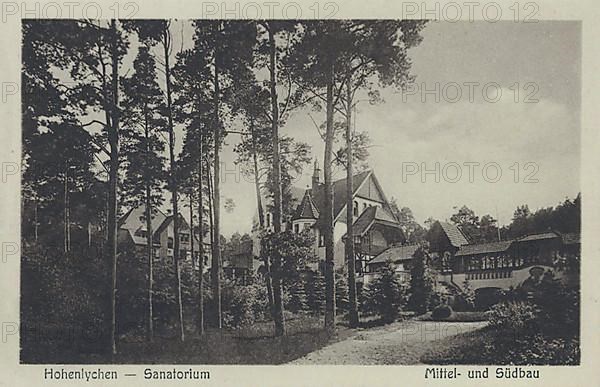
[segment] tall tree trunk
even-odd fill
[[[203,140],[200,132],[199,139],[198,175],[198,197],[199,241],[199,264],[198,287],[198,314],[197,331],[201,337],[204,333],[204,286],[203,282],[204,262],[204,246],[203,239],[204,232],[203,217],[203,195]]]
[[[34,210],[34,239],[37,244],[38,240],[38,200],[36,195],[34,198],[35,203]]]
[[[214,235],[213,233],[212,263],[212,277],[211,275],[215,317],[215,324],[218,329],[222,328],[221,293],[221,254],[220,231],[220,157],[221,135],[219,107],[220,93],[219,83],[218,50],[218,41],[215,48],[214,85],[214,98],[213,102],[214,114],[214,126],[213,130],[214,140],[214,166],[213,205],[214,217],[213,221]]]
[[[356,276],[353,228],[353,171],[352,138],[351,124],[352,120],[352,79],[350,75],[347,80],[346,91],[346,100],[347,104],[346,113],[346,132],[347,164],[346,195],[347,200],[346,205],[347,231],[346,235],[345,250],[346,259],[348,264],[348,282],[349,304],[349,322],[351,327],[357,327],[359,322],[356,287]]]
[[[108,206],[108,247],[109,255],[112,259],[111,308],[111,316],[110,343],[113,355],[117,354],[116,339],[116,313],[117,279],[117,220],[118,204],[117,200],[118,180],[119,156],[119,125],[120,115],[118,103],[118,92],[119,80],[118,73],[119,57],[117,44],[118,42],[118,33],[115,19],[111,19],[111,37],[112,42],[111,46],[112,68],[112,103],[110,107],[111,111],[111,124],[108,128],[109,132],[108,136],[110,147],[109,193]]]
[[[163,45],[165,60],[165,76],[166,84],[167,112],[169,136],[170,175],[170,185],[172,197],[173,222],[174,234],[174,250],[173,255],[176,280],[176,299],[178,310],[179,339],[183,342],[185,338],[181,289],[180,256],[179,258],[180,237],[179,233],[180,229],[179,221],[178,200],[178,193],[175,172],[175,142],[173,121],[172,114],[172,105],[171,84],[169,58],[169,53],[171,45],[171,38],[168,24],[163,31]]]
[[[148,311],[147,332],[149,341],[153,341],[154,336],[153,321],[153,243],[152,214],[151,192],[149,184],[146,184],[146,212],[145,210],[147,236],[146,237],[148,266]]]
[[[260,188],[258,165],[257,147],[255,131],[254,130],[254,120],[251,118],[250,125],[250,131],[252,142],[252,152],[254,175],[254,179],[257,202],[259,225],[259,232],[261,235],[264,230],[264,209],[262,203],[262,198]],[[274,318],[274,303],[269,256],[263,256],[263,261],[265,272],[265,280],[270,313],[272,318]],[[259,257],[263,254],[259,252]],[[259,249],[262,249],[259,244]]]
[[[325,143],[324,166],[324,187],[325,193],[324,218],[325,222],[324,229],[325,259],[325,282],[326,286],[325,299],[325,328],[328,330],[335,330],[336,309],[335,304],[335,284],[334,261],[333,219],[333,196],[332,173],[333,139],[334,141],[334,108],[333,104],[334,70],[334,65],[331,63],[327,72],[326,103],[326,126]]]
[[[270,91],[272,115],[272,149],[273,155],[272,169],[273,167],[274,209],[273,217],[274,223],[274,232],[279,234],[282,230],[282,197],[279,136],[279,117],[278,100],[276,88],[276,44],[272,25],[267,24],[267,28],[269,39],[269,48],[270,56],[269,60],[270,80]],[[285,325],[283,313],[283,294],[281,273],[282,267],[281,257],[273,256],[272,279],[273,297],[275,332],[276,337],[285,335]]]
[[[146,238],[147,248],[148,270],[148,310],[147,333],[149,341],[153,341],[154,336],[153,321],[153,263],[154,259],[153,252],[153,239],[152,216],[153,211],[152,206],[151,187],[149,181],[145,180],[145,201],[146,207],[145,211],[146,225]],[[148,107],[145,105],[145,114],[144,131],[146,143],[146,149],[145,158],[147,163],[149,162],[149,158],[155,156],[151,154],[150,139],[148,121]]]
[[[189,202],[190,210],[189,208],[190,222],[190,254],[193,264],[194,258],[195,247],[194,234],[194,223],[193,218],[194,214],[193,207],[194,200],[193,189],[190,191],[189,198]]]
[[[69,249],[68,246],[68,186],[68,163],[69,162],[65,161],[65,167],[63,187],[63,204],[64,208],[63,213],[63,247],[65,256]]]
[[[209,166],[206,170],[207,174],[207,182],[208,194],[209,216],[209,231],[211,243],[211,256],[212,254],[212,249],[214,245],[214,208],[213,197],[212,180],[212,176]],[[211,271],[212,269],[212,256],[211,258]]]

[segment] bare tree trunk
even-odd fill
[[[64,184],[63,195],[64,196],[63,201],[64,208],[63,217],[63,230],[64,238],[63,243],[64,253],[66,254],[68,251],[68,193],[68,162],[65,160]]]
[[[207,173],[207,183],[208,193],[209,215],[209,229],[211,244],[211,252],[214,245],[214,207],[213,198],[212,179],[212,175],[208,167],[206,171]]]
[[[254,175],[254,179],[257,202],[259,225],[261,236],[264,229],[264,211],[262,203],[262,198],[260,190],[260,186],[258,166],[257,147],[254,129],[254,120],[250,120],[250,130],[252,141],[252,151]],[[265,280],[269,305],[269,310],[273,319],[274,317],[274,304],[269,257],[265,255],[263,258],[263,262],[265,269]],[[258,256],[263,256],[260,252]]]
[[[279,234],[282,230],[282,198],[281,175],[278,125],[279,119],[278,100],[276,86],[276,46],[273,28],[269,23],[265,23],[269,37],[269,47],[270,57],[269,61],[270,79],[270,91],[272,115],[272,141],[273,163],[274,213],[274,232]],[[280,257],[274,256],[272,264],[272,281],[274,308],[273,314],[275,326],[275,336],[283,336],[285,333],[285,324],[283,312],[283,294],[281,272],[282,261]]]
[[[325,223],[324,230],[325,256],[325,282],[326,286],[325,299],[325,328],[328,330],[335,330],[336,309],[335,304],[335,284],[334,261],[333,220],[333,196],[332,173],[332,163],[334,132],[334,105],[333,107],[334,67],[332,62],[327,73],[326,108],[326,126],[325,143],[324,166],[324,180],[325,200],[324,217]]]
[[[147,233],[146,238],[147,248],[148,270],[148,340],[152,342],[154,337],[153,320],[153,242],[152,215],[151,192],[148,183],[146,186],[146,211],[145,215],[146,219],[146,229]]]
[[[198,288],[199,293],[198,300],[199,305],[198,308],[198,316],[197,329],[200,336],[204,335],[204,286],[203,282],[204,264],[204,248],[203,237],[204,233],[203,216],[203,174],[203,140],[200,133],[199,138],[198,179],[198,201],[199,233],[199,265]]]
[[[194,200],[193,189],[190,191],[189,198],[189,202],[190,210],[189,208],[190,222],[190,251],[192,262],[193,264],[194,258],[195,247],[194,236],[194,223],[193,218],[194,214],[193,207]]]
[[[178,195],[177,184],[175,180],[175,142],[172,112],[171,78],[169,62],[169,53],[171,45],[171,38],[168,24],[163,32],[163,45],[165,60],[165,72],[167,105],[167,112],[169,136],[170,175],[170,185],[172,196],[173,222],[174,232],[174,250],[173,255],[176,280],[176,300],[178,308],[178,322],[180,333],[179,339],[183,342],[185,338],[181,289],[181,281],[179,249],[180,245],[180,232],[178,205]]]
[[[356,287],[356,273],[354,248],[353,223],[353,169],[352,134],[351,128],[352,116],[352,80],[350,76],[347,81],[346,90],[346,101],[347,105],[346,114],[346,136],[347,160],[346,199],[347,197],[346,207],[347,229],[345,245],[345,253],[348,266],[348,282],[349,304],[349,322],[351,327],[357,327],[359,321],[357,300]]]
[[[154,336],[153,321],[153,251],[152,205],[151,187],[148,181],[146,181],[145,194],[146,210],[145,208],[146,228],[147,257],[148,261],[148,311],[147,332],[149,341],[153,341]],[[144,127],[146,143],[146,152],[145,156],[147,162],[152,155],[151,154],[149,129],[148,124],[148,115],[147,106],[145,106],[145,117]]]
[[[112,100],[111,113],[112,123],[109,127],[110,160],[109,181],[108,220],[108,249],[112,262],[111,309],[111,324],[110,337],[112,352],[113,356],[117,354],[116,339],[116,310],[117,276],[117,217],[118,205],[117,201],[118,179],[119,157],[119,123],[118,88],[119,84],[118,69],[119,62],[118,53],[118,34],[116,24],[116,19],[111,19],[111,28],[112,42],[111,46],[112,68]]]
[[[34,199],[35,203],[34,210],[34,237],[36,244],[38,241],[38,202],[37,195]]]
[[[221,270],[220,216],[220,156],[221,136],[219,106],[220,94],[219,84],[218,47],[215,47],[214,86],[214,129],[214,166],[213,205],[214,217],[213,222],[214,232],[214,236],[212,252],[212,283],[213,297],[215,312],[215,323],[218,328],[222,328],[221,293],[221,286],[220,282]]]

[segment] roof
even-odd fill
[[[316,206],[313,200],[311,195],[310,190],[306,190],[303,198],[301,203],[297,208],[294,214],[293,219],[319,219],[319,211]]]
[[[544,232],[546,233],[541,233],[528,235],[517,240],[518,242],[533,241],[547,239],[559,238],[559,235],[553,232]]]
[[[346,194],[346,180],[348,179],[344,178],[333,182],[334,204],[334,219],[338,216],[340,212],[346,204],[347,199]],[[368,178],[372,173],[371,169],[363,172],[357,174],[353,176],[352,186],[353,185],[352,189],[353,195],[360,187]]]
[[[387,249],[367,263],[370,264],[383,263],[388,260],[392,260],[392,262],[396,262],[404,260],[409,260],[413,258],[414,252],[418,249],[419,245],[404,245],[400,246],[393,246]]]
[[[145,237],[137,235],[137,232],[141,230],[146,232],[146,223],[144,219],[145,215],[145,206],[142,205],[131,209],[124,215],[123,215],[119,221],[119,228],[129,231],[131,237],[134,243],[140,245],[145,245],[147,242]],[[154,233],[156,236],[156,232],[164,222],[167,217],[161,210],[157,208],[156,213],[152,219],[151,224]]]
[[[334,220],[339,215],[346,203],[346,178],[334,181],[332,185],[333,193]],[[311,192],[315,204],[320,212],[324,212],[325,202],[324,184],[319,184],[313,192]],[[372,173],[372,171],[369,170],[353,175],[353,195],[357,192],[360,187]]]
[[[487,243],[467,245],[461,246],[455,255],[457,256],[474,255],[491,253],[500,252],[506,251],[511,245],[513,241],[509,239],[508,241],[504,241]]]
[[[388,225],[396,228],[401,229],[400,225],[396,222],[392,215],[386,210],[380,207],[376,206],[370,206],[362,212],[362,213],[353,224],[353,236],[362,236],[370,229],[371,225],[377,221],[382,224]]]
[[[439,222],[439,223],[450,242],[454,247],[458,247],[470,244],[464,235],[457,226],[446,222]]]
[[[145,212],[145,205],[141,205],[131,209],[119,219],[119,228],[127,230],[131,236],[134,243],[138,245],[146,245],[146,238],[136,234],[139,230],[146,231],[146,223],[143,219]],[[151,225],[155,239],[170,223],[173,218],[173,215],[167,215],[159,209],[157,208],[157,212],[152,219]],[[189,226],[186,220],[181,216],[182,221],[185,226],[184,228],[189,230]],[[204,244],[210,244],[210,238],[207,234],[204,239]],[[153,242],[159,245],[160,241],[156,240]],[[195,240],[198,241],[198,239],[195,235]]]

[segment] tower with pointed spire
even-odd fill
[[[319,166],[318,159],[315,158],[314,164],[314,168],[312,178],[312,188],[313,194],[317,189],[320,183],[320,177],[321,171]]]

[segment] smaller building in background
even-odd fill
[[[253,240],[241,240],[239,243],[234,245],[228,244],[223,251],[222,259],[223,261],[223,273],[225,277],[234,280],[238,280],[243,284],[248,283],[250,276],[257,272],[259,266],[259,262],[253,253]]]
[[[477,244],[469,243],[468,237],[455,225],[442,222],[435,222],[428,233],[429,251],[438,284],[461,291],[466,280],[471,289],[482,292],[491,292],[495,290],[506,290],[519,287],[527,280],[531,280],[537,274],[552,271],[557,278],[566,283],[571,283],[577,280],[578,276],[565,268],[568,263],[579,262],[581,249],[579,234],[550,231],[528,235],[512,240]],[[389,260],[396,266],[396,270],[404,281],[410,280],[410,264],[418,245],[391,246],[368,263],[368,277],[372,278],[383,265]]]
[[[118,242],[120,250],[132,248],[142,257],[146,256],[147,242],[147,232],[145,216],[145,205],[130,209],[119,221]],[[151,222],[154,256],[155,260],[167,263],[173,263],[174,251],[174,215],[166,214],[158,208]],[[179,240],[180,257],[185,257],[186,260],[193,260],[194,268],[198,268],[199,248],[199,236],[197,232],[192,233],[189,224],[181,214],[179,218],[180,225]],[[204,255],[203,253],[204,272],[208,271],[211,265],[211,247],[209,235],[204,237],[203,245]],[[192,244],[194,253],[192,256]]]

